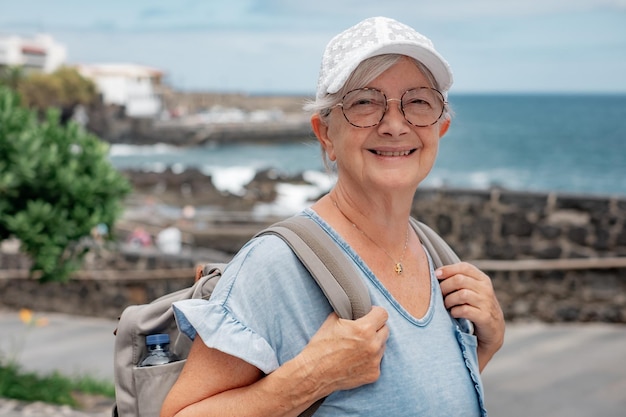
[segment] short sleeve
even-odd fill
[[[225,270],[210,299],[206,300],[191,299],[174,303],[174,311],[180,330],[192,339],[198,334],[206,345],[239,358],[255,366],[267,375],[300,352],[333,309],[311,276],[286,243],[276,236],[262,236],[251,241],[238,253]]]
[[[259,335],[236,319],[231,313],[221,306],[206,300],[198,299],[191,299],[173,303],[173,306],[179,329],[193,340],[198,334],[208,347],[214,348],[247,361],[258,368],[266,374],[271,372],[279,366],[275,352],[263,337]]]

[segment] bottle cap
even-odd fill
[[[168,334],[151,334],[153,335],[148,335],[146,338],[146,345],[161,344],[170,343],[170,339]]]

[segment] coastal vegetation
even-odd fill
[[[0,397],[30,402],[38,401],[75,407],[80,405],[77,398],[83,395],[97,395],[108,398],[114,398],[114,387],[111,382],[103,381],[88,376],[68,377],[56,372],[45,375],[24,371],[20,366],[13,362],[5,362],[0,359]]]
[[[19,95],[9,88],[0,86],[0,241],[12,238],[19,240],[21,250],[32,259],[31,276],[42,281],[66,281],[72,272],[80,267],[84,255],[89,249],[89,235],[98,227],[105,230],[113,230],[114,221],[121,215],[123,198],[131,192],[131,186],[125,177],[112,166],[108,159],[108,145],[73,122],[61,124],[59,108],[51,108],[46,111],[44,118],[40,120],[36,110],[27,108],[21,104]]]
[[[96,86],[92,81],[81,76],[76,69],[68,67],[62,67],[50,74],[37,72],[27,73],[22,67],[6,67],[0,69],[0,84],[20,93],[22,105],[26,107],[36,110],[40,116],[44,116],[49,108],[53,107],[59,109],[63,115],[71,115],[78,104],[88,106],[98,101],[98,94]]]
[[[115,398],[114,385],[109,381],[102,379],[97,379],[87,375],[68,377],[56,372],[45,374],[25,371],[18,363],[18,357],[26,342],[25,337],[21,340],[16,342],[18,349],[13,353],[0,351],[0,398],[10,398],[22,401],[32,402],[37,401],[75,407],[80,407],[85,396],[97,396],[105,398]],[[49,325],[48,317],[36,315],[32,310],[22,308],[19,313],[19,318],[26,327],[27,331]]]

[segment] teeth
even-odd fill
[[[408,150],[404,151],[386,152],[379,151],[376,151],[376,154],[380,156],[391,157],[406,156],[410,154],[410,151]]]

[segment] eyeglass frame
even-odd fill
[[[448,103],[445,99],[443,94],[438,89],[430,87],[421,87],[411,88],[403,92],[400,99],[388,98],[384,92],[376,88],[370,87],[364,87],[351,90],[344,94],[340,102],[332,106],[329,110],[331,110],[336,107],[341,107],[343,116],[348,123],[353,126],[359,128],[369,128],[377,126],[382,122],[389,108],[388,101],[398,101],[400,110],[406,122],[415,127],[425,127],[432,126],[440,120],[444,113]],[[368,126],[359,126],[350,121],[345,113],[344,109],[343,102],[348,95],[356,91],[367,91],[369,90],[381,93],[385,100],[385,107],[381,117],[376,123]],[[420,90],[422,89],[428,89],[436,92],[441,98],[442,107],[439,115],[432,123],[425,125],[417,125],[409,121],[404,111],[404,108],[402,100],[407,93],[414,90]]]

